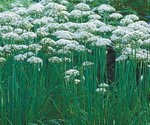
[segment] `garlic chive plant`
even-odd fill
[[[138,16],[133,14],[123,15],[113,7],[107,4],[103,4],[94,7],[89,5],[93,0],[84,0],[74,3],[68,0],[42,0],[37,3],[32,3],[28,6],[24,6],[21,2],[13,3],[10,9],[6,11],[0,12],[0,125],[44,125],[53,124],[76,125],[150,125],[150,48],[150,25],[144,21],[140,20]],[[109,57],[110,49],[114,52],[115,61]],[[110,73],[110,67],[113,68]],[[114,67],[108,66],[113,64]]]

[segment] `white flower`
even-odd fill
[[[97,39],[97,41],[90,44],[93,46],[101,47],[102,46],[111,45],[112,43],[110,39],[104,38],[101,38]]]
[[[36,55],[32,52],[28,52],[24,54],[24,56],[29,57],[30,57],[34,55]]]
[[[148,50],[142,49],[138,49],[137,51],[136,49],[134,56],[132,53],[131,57],[134,58],[139,59],[137,60],[141,60],[144,61],[142,60],[150,61],[150,56],[147,51]]]
[[[146,33],[150,34],[150,27],[146,26],[147,25],[143,25],[140,23],[136,22],[131,24],[130,24],[126,27],[129,29],[134,31],[137,30],[138,30],[146,34]]]
[[[38,57],[33,56],[29,58],[28,57],[27,62],[28,62],[32,64],[43,64],[43,60],[42,59]]]
[[[22,19],[21,16],[13,12],[7,11],[0,13],[0,24],[4,24],[14,22],[19,20]]]
[[[115,35],[119,36],[123,36],[129,33],[130,33],[129,29],[125,27],[117,27],[117,29],[115,29],[112,33]]]
[[[76,31],[79,27],[80,24],[72,22],[67,22],[59,25],[61,26],[59,28],[64,30],[68,30],[68,31],[72,32]]]
[[[101,92],[99,93],[105,94],[107,91],[107,89],[103,88],[98,88],[97,87],[96,92]]]
[[[81,3],[77,4],[73,7],[77,10],[86,11],[90,10],[90,9],[89,5],[88,5],[84,3]]]
[[[137,24],[145,27],[150,28],[150,26],[147,22],[143,21],[136,21],[138,22],[134,22],[134,24]]]
[[[85,51],[86,50],[84,46],[85,45],[81,45],[77,44],[79,45],[76,44],[70,43],[64,46],[64,50],[77,51],[78,52]]]
[[[76,85],[80,83],[81,81],[79,79],[75,79],[74,81]]]
[[[3,50],[3,47],[0,46],[0,52],[4,51]]]
[[[72,10],[70,13],[70,17],[73,18],[71,17],[75,18],[79,18],[82,17],[83,14],[81,10]]]
[[[20,28],[16,28],[15,30],[14,28],[14,33],[16,33],[20,35],[21,34],[25,31],[26,30],[24,30]]]
[[[70,69],[70,70],[65,71],[65,76],[74,77],[79,76],[80,72],[79,74],[79,71],[74,69]]]
[[[133,20],[125,18],[123,19],[121,19],[120,24],[125,26],[130,24],[133,23]]]
[[[62,59],[58,57],[55,56],[48,59],[48,61],[52,63],[58,63],[56,64],[61,63],[62,63]]]
[[[2,63],[6,62],[6,59],[2,57],[0,57],[0,63]]]
[[[87,23],[82,23],[79,25],[79,29],[77,30],[82,31],[86,31],[93,32],[97,31],[97,29],[96,25],[92,22],[85,22]]]
[[[5,52],[12,53],[10,52],[14,49],[13,48],[12,44],[7,44],[3,46],[3,52]]]
[[[37,52],[41,50],[42,48],[42,46],[38,44],[31,44],[27,47],[29,47],[29,50],[36,51]]]
[[[65,62],[71,62],[71,59],[67,57],[64,57],[63,60]]]
[[[118,13],[113,13],[109,15],[110,18],[115,19],[121,19],[123,17],[122,14]]]
[[[58,23],[50,23],[47,25],[46,26],[49,32],[54,32],[56,30],[60,30],[60,24]]]
[[[128,57],[127,55],[122,55],[118,57],[117,56],[116,61],[123,61],[129,58]]]
[[[38,36],[33,32],[26,32],[22,34],[21,37],[23,40],[33,40]]]
[[[66,0],[62,0],[61,3],[61,4],[66,5],[68,5],[70,3]]]
[[[97,8],[97,9],[99,13],[108,12],[114,12],[116,9],[111,6],[107,4],[103,4],[98,7]]]
[[[16,33],[12,32],[4,34],[2,36],[3,41],[4,40],[11,41],[14,42],[12,41],[17,41],[21,40],[20,36]]]
[[[103,33],[107,32],[111,32],[112,30],[112,28],[110,26],[104,25],[98,28],[99,33],[100,32]]]
[[[31,4],[28,9],[29,14],[38,14],[43,12],[44,8],[44,6],[43,5],[39,3],[34,3],[36,4]]]
[[[130,32],[124,36],[123,35],[122,42],[124,43],[128,43],[133,42],[131,43],[136,42],[140,39],[143,39],[144,37],[144,33],[139,31],[133,31],[135,32]]]
[[[141,60],[144,61],[142,60],[150,61],[150,55],[149,55],[147,50],[143,49],[139,49],[135,48],[137,49],[129,48],[125,48],[124,50],[123,48],[122,54],[124,55],[128,55],[128,57],[132,58],[130,59],[134,58],[133,59]]]
[[[18,54],[20,55],[17,55],[13,58],[17,61],[23,61],[28,58],[27,57],[27,56],[23,54]]]
[[[122,41],[122,37],[120,36],[118,36],[114,34],[111,34],[113,35],[109,38],[113,41]]]
[[[97,36],[93,36],[89,38],[88,37],[87,42],[92,43],[93,42],[97,42],[97,40],[101,37]]]
[[[35,25],[41,26],[45,25],[49,23],[53,23],[54,21],[54,19],[53,18],[44,16],[45,17],[40,18],[42,19],[37,19],[33,20],[32,24],[33,23]]]
[[[133,14],[128,14],[130,15],[126,15],[125,18],[125,19],[129,19],[133,21],[135,21],[139,20],[139,17],[137,15]]]
[[[79,43],[77,41],[73,40],[61,39],[57,41],[56,40],[56,44],[59,46],[64,46],[68,44],[72,44],[79,45]]]
[[[47,45],[54,46],[56,45],[56,43],[53,39],[49,38],[43,38],[40,43],[43,45]]]
[[[82,65],[84,67],[89,67],[93,65],[94,65],[94,63],[86,61],[87,62],[83,62]]]
[[[47,10],[51,9],[59,11],[67,10],[67,8],[63,5],[56,3],[53,2],[49,3],[49,4],[45,6],[46,11]]]
[[[43,26],[43,27],[37,29],[37,30],[36,34],[40,37],[47,37],[50,33],[48,31],[47,27]]]
[[[51,34],[53,35],[57,37],[57,38],[64,39],[73,39],[74,34],[68,31],[63,30],[59,30]]]
[[[105,83],[101,83],[101,84],[97,86],[100,88],[108,88],[109,86],[109,85]]]
[[[47,49],[48,49],[48,53],[51,54],[56,52],[56,50],[50,46],[48,46]]]
[[[101,19],[101,16],[97,14],[92,14],[94,15],[90,15],[87,17],[91,20],[97,20]]]
[[[13,32],[13,27],[9,26],[0,26],[0,34],[4,33],[5,34],[6,33]]]
[[[27,50],[28,48],[28,46],[26,45],[16,45],[12,47],[16,50]]]
[[[56,52],[60,55],[70,55],[71,53],[71,51],[69,50],[60,49]]]
[[[94,35],[86,31],[81,31],[83,30],[79,31],[78,31],[74,33],[74,38],[78,40],[85,39],[87,39],[93,36],[94,36]],[[84,42],[86,42],[85,40]]]
[[[34,26],[27,20],[25,19],[17,21],[16,21],[12,23],[13,26],[24,29],[29,30]]]
[[[150,45],[150,39],[146,39],[148,40],[144,40],[143,43],[143,44],[148,45]]]
[[[99,20],[90,20],[90,22],[94,23],[96,26],[98,28],[102,26],[107,25],[105,23]]]
[[[82,11],[82,16],[88,17],[90,15],[96,14],[92,11]]]
[[[12,11],[17,14],[21,16],[26,16],[28,12],[28,9],[24,7],[16,7],[11,10]]]
[[[84,2],[82,3],[94,2],[94,0],[81,0]]]

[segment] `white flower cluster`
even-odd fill
[[[100,5],[100,6],[96,8],[100,14],[101,13],[108,12],[109,13],[110,12],[114,12],[116,9],[111,6],[106,4],[104,4]]]
[[[71,82],[69,81],[76,83],[74,84],[79,84],[80,82],[80,80],[75,78],[80,75],[79,71],[75,69],[71,69],[66,71],[65,72],[65,77],[64,77],[66,82]]]
[[[6,59],[2,57],[0,57],[0,63],[2,63],[6,62]]]
[[[93,8],[87,4],[94,0],[83,0],[79,3],[72,6],[74,7],[68,9],[69,4],[70,6],[70,1],[66,0],[55,2],[57,1],[51,0],[42,0],[41,2],[37,3],[30,4],[30,7],[25,7],[19,3],[12,5],[12,7],[9,11],[5,11],[0,13],[0,37],[2,40],[0,48],[0,54],[4,59],[8,59],[4,57],[16,55],[13,57],[17,61],[26,61],[30,63],[42,63],[45,58],[51,63],[56,63],[67,62],[71,63],[74,62],[74,56],[84,53],[85,58],[90,52],[91,56],[94,53],[93,48],[101,47],[106,46],[111,46],[115,49],[119,50],[119,56],[115,61],[120,61],[136,56],[137,59],[146,60],[146,55],[149,51],[148,50],[150,47],[150,25],[143,21],[139,21],[139,17],[137,15],[131,14],[124,16],[120,13],[116,12],[115,8],[107,4],[101,4],[100,6]],[[84,68],[95,64],[87,60],[86,62],[80,62]],[[138,50],[133,52],[128,50],[128,55],[124,49],[128,47],[132,50]],[[67,72],[75,74],[73,69]],[[76,83],[79,83],[79,79],[75,79]],[[143,53],[142,50],[146,50],[146,53]],[[141,55],[144,55],[143,59]],[[37,57],[40,56],[41,58]]]
[[[107,46],[105,45],[111,46],[112,43],[111,40],[110,40],[106,38],[98,38],[96,42],[91,43],[92,46],[100,47],[103,46]]]
[[[98,85],[98,89],[97,87],[96,92],[98,92],[99,94],[99,92],[103,94],[105,94],[106,93],[109,86],[109,85],[105,83],[100,83],[102,84]]]
[[[58,57],[54,56],[56,57],[52,57],[47,60],[50,62],[56,64],[62,63],[62,59]]]
[[[69,69],[71,70],[67,70],[65,73],[65,76],[74,77],[79,76],[79,74],[80,74],[78,70],[74,69]]]
[[[116,19],[119,19],[123,18],[123,15],[119,13],[113,13],[109,15],[110,18],[118,20]]]
[[[38,57],[33,56],[29,58],[28,57],[27,62],[28,62],[32,64],[43,64],[43,60],[42,59]]]
[[[41,14],[43,11],[44,10],[44,6],[43,5],[39,3],[34,3],[36,4],[31,4],[28,9],[28,13],[31,14]]]

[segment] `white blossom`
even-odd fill
[[[21,40],[20,36],[16,33],[12,32],[8,32],[10,33],[3,34],[2,37],[3,40],[11,41],[12,42]]]
[[[108,12],[114,12],[116,9],[113,7],[107,4],[104,4],[100,5],[100,6],[95,9],[97,9],[99,13]]]
[[[28,62],[32,64],[43,64],[43,60],[42,59],[38,57],[33,56],[29,58],[28,57],[27,62]]]
[[[100,93],[99,92],[103,94],[104,94],[108,91],[107,90],[106,88],[98,88],[97,87],[96,92]]]
[[[80,74],[78,70],[74,69],[70,69],[70,70],[65,71],[65,76],[74,77],[79,76],[79,74]]]
[[[65,6],[57,3],[51,2],[45,6],[45,8],[46,10],[51,9],[59,11],[67,10],[66,6]]]
[[[38,36],[33,32],[26,32],[22,34],[21,37],[23,40],[33,40]]]
[[[104,25],[98,28],[98,32],[104,33],[109,32],[113,31],[112,30],[112,28],[110,26]]]
[[[6,59],[2,57],[0,57],[0,63],[2,63],[6,62]]]
[[[77,10],[86,11],[90,10],[90,9],[89,5],[88,5],[84,3],[81,3],[77,4],[73,7]]]
[[[49,38],[43,38],[40,43],[43,45],[48,45],[52,46],[56,45],[56,43],[53,39]]]
[[[68,31],[60,30],[58,30],[55,32],[51,34],[57,37],[57,38],[64,39],[73,39],[74,34]]]
[[[39,3],[34,3],[36,4],[31,4],[28,9],[29,14],[38,14],[43,12],[44,8],[44,6],[43,5]]]
[[[118,57],[117,56],[116,61],[123,61],[129,58],[128,57],[127,55],[122,55]]]
[[[27,47],[29,47],[29,50],[36,51],[37,52],[41,50],[42,48],[42,46],[38,44],[31,44]]]
[[[92,14],[94,15],[90,15],[87,17],[91,20],[100,20],[102,17],[101,16],[97,14]]]
[[[17,61],[23,61],[28,58],[27,57],[27,56],[23,54],[19,54],[17,55],[13,58]]]
[[[57,63],[62,63],[62,59],[56,56],[52,57],[47,60],[52,63],[59,64]]]
[[[133,14],[128,14],[130,15],[127,15],[126,14],[125,19],[129,19],[130,20],[135,21],[139,20],[139,17],[137,15]]]
[[[74,81],[76,85],[80,83],[82,81],[78,79],[75,79]]]
[[[97,39],[97,41],[90,44],[93,46],[95,46],[99,47],[109,45],[109,46],[113,44],[112,43],[110,39],[104,38],[101,38]]]
[[[92,62],[85,61],[87,62],[83,62],[82,65],[84,67],[89,67],[95,64]]]
[[[115,19],[120,19],[124,16],[122,14],[118,13],[113,13],[109,15],[110,18]]]
[[[100,88],[108,88],[109,86],[109,85],[105,83],[102,83],[97,86]]]
[[[134,22],[133,21],[133,20],[127,18],[123,18],[122,20],[121,18],[120,24],[124,26],[128,25]]]

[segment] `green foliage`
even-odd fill
[[[135,10],[140,16],[141,14],[142,18],[148,15],[150,15],[150,0],[111,0],[111,5],[112,5],[118,10],[120,10],[124,12],[134,12],[135,14]]]

